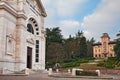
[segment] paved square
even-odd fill
[[[120,80],[118,76],[117,75],[113,77],[116,77],[113,79],[94,79],[80,78],[60,78],[48,77],[48,75],[46,74],[41,73],[37,74],[32,74],[28,76],[0,76],[0,80]],[[112,74],[111,76],[113,76]]]

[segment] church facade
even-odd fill
[[[47,15],[43,6],[41,2],[41,0],[0,0],[0,71],[1,73],[3,69],[6,69],[7,73],[10,73],[14,71],[20,71],[25,69],[26,68],[38,70],[44,70],[45,68],[45,38],[44,23],[44,19]]]

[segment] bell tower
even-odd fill
[[[102,52],[104,57],[108,57],[108,53],[109,45],[108,45],[110,41],[110,38],[108,34],[107,33],[103,33],[103,35],[101,37],[102,50],[104,52]]]

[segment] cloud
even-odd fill
[[[81,10],[80,7],[80,5],[83,5],[81,4],[87,1],[85,0],[57,0],[56,4],[57,10],[58,15],[61,16],[70,16],[75,14],[78,10],[79,7],[79,12]]]
[[[83,31],[85,37],[86,35],[88,39],[91,39],[92,38],[92,34],[91,33],[87,31]]]
[[[80,25],[81,24],[77,21],[73,20],[64,20],[59,22],[60,28],[62,31],[62,35],[63,33],[65,38],[67,38],[71,33],[71,35],[75,35],[76,32],[78,32]]]
[[[46,10],[48,16],[45,18],[45,27],[51,28],[52,27],[60,27],[60,28],[62,31],[62,33],[66,39],[71,33],[71,35],[75,35],[75,34],[79,29],[80,24],[79,21],[63,19],[59,19],[59,18],[63,18],[67,17],[67,18],[75,15],[78,10],[79,7],[79,11],[81,10],[80,7],[81,4],[89,0],[44,0],[42,1],[45,6],[44,6]]]
[[[42,0],[43,3],[47,14],[47,17],[45,19],[45,27],[50,27],[48,28],[52,27],[56,27],[57,23],[57,21],[55,17],[56,15],[56,8],[57,10],[56,6],[55,8],[56,0]]]
[[[116,32],[120,30],[120,11],[119,6],[120,0],[101,0],[99,4],[95,9],[93,9],[92,13],[86,16],[87,15],[83,15],[85,16],[82,21],[81,19],[73,20],[77,18],[71,19],[71,18],[76,16],[77,17],[82,16],[80,15],[76,15],[78,12],[79,14],[81,10],[82,12],[83,6],[81,5],[86,5],[87,7],[88,2],[93,1],[91,0],[42,0],[43,3],[46,10],[48,16],[45,19],[45,27],[50,27],[48,28],[56,27],[60,27],[61,30],[62,28],[62,34],[66,37],[68,37],[69,34],[74,34],[79,30],[85,31],[84,32],[85,36],[89,39],[93,37],[98,40],[99,40],[102,33],[106,32],[110,34],[110,37],[112,37],[116,35]],[[79,20],[80,20],[80,21],[76,21]],[[82,28],[81,26],[82,24]],[[81,22],[81,25],[80,23]]]
[[[120,11],[119,6],[120,0],[102,0],[102,2],[100,4],[92,14],[84,17],[82,25],[83,28],[87,31],[86,35],[89,39],[91,37],[100,38],[101,34],[105,32],[111,33],[109,32],[112,32],[115,28],[113,27],[116,27],[116,23],[117,25],[119,20],[120,22]],[[92,35],[87,35],[88,33]]]
[[[49,27],[53,27],[60,26],[58,25],[61,18],[63,18],[67,17],[67,18],[75,15],[78,11],[83,10],[79,8],[81,7],[80,6],[87,1],[89,0],[42,0],[43,3],[47,13],[47,16],[45,20],[45,26]]]

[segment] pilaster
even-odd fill
[[[24,0],[18,0],[18,8],[17,12],[18,10],[17,14],[17,18],[16,31],[16,61],[15,68],[16,70],[20,70],[26,68],[26,63],[25,65],[26,61],[26,52],[27,54],[26,50],[27,52],[26,45],[26,35],[25,37],[26,33],[25,35],[26,31],[26,28],[25,23],[27,18],[24,13],[23,8]]]

